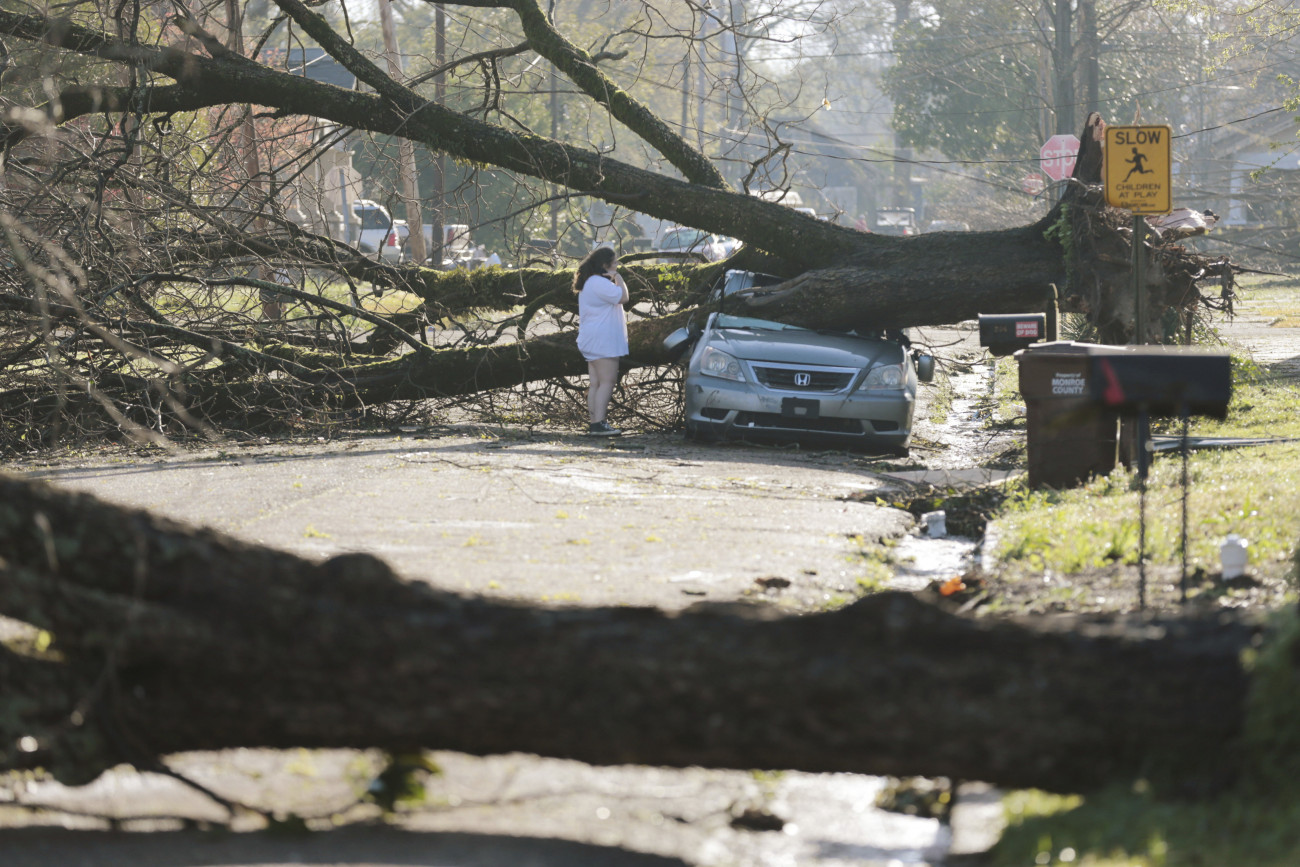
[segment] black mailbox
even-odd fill
[[[998,356],[1009,355],[1032,344],[1044,341],[1046,334],[1046,315],[1042,313],[1025,313],[1021,314],[978,315],[980,345],[988,348],[991,355]]]
[[[1105,350],[1097,349],[1090,353],[1090,389],[1092,400],[1121,415],[1135,415],[1144,411],[1152,416],[1198,415],[1225,419],[1231,396],[1231,359],[1226,352],[1184,349],[1179,347],[1135,346]]]

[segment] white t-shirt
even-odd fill
[[[601,275],[593,275],[586,280],[579,294],[579,324],[577,346],[587,360],[618,357],[627,355],[629,351],[625,314],[622,305],[623,290],[611,280]]]

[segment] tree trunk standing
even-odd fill
[[[422,230],[423,220],[415,161],[414,146],[410,139],[403,138],[399,140],[399,158],[398,169],[400,194],[405,204],[406,217],[410,233],[406,241],[407,255],[415,264],[423,264],[428,256]],[[385,47],[385,56],[390,76],[395,80],[402,79],[402,66],[396,37],[390,0],[379,0],[378,4]]]
[[[235,141],[235,146],[238,160],[243,166],[247,176],[243,181],[253,193],[244,204],[245,209],[260,210],[267,199],[264,179],[262,175],[257,132],[253,117],[251,104],[243,105],[243,114]],[[227,48],[235,55],[242,58],[245,51],[242,32],[243,10],[235,0],[226,0],[226,9],[228,36]],[[282,314],[278,301],[267,299],[262,304],[264,317],[268,319],[279,319]],[[271,276],[264,264],[258,263],[251,269],[255,278],[269,281]],[[266,228],[264,219],[259,215],[252,220],[253,236],[262,236]],[[236,193],[235,202],[241,197]]]
[[[398,580],[383,563],[366,555],[345,555],[320,565],[38,484],[0,476],[0,550],[6,551],[0,611],[53,635],[48,649],[0,649],[0,730],[6,767],[43,765],[69,781],[84,781],[121,760],[146,768],[158,756],[180,751],[237,747],[437,748],[482,754],[523,751],[589,762],[937,775],[1072,792],[1146,776],[1193,789],[1226,781],[1241,765],[1236,749],[1249,683],[1238,659],[1257,634],[1255,626],[1229,618],[1149,621],[1059,619],[1017,622],[965,618],[909,594],[883,593],[832,614],[788,617],[745,605],[708,606],[676,614],[647,609],[539,609],[464,598]]]

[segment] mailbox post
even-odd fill
[[[1150,415],[1182,417],[1183,421],[1182,454],[1182,526],[1181,539],[1182,571],[1180,582],[1182,602],[1187,600],[1187,568],[1188,420],[1192,414],[1222,419],[1226,416],[1231,396],[1231,363],[1227,352],[1158,346],[1125,347],[1096,347],[1090,359],[1090,392],[1093,402],[1107,411],[1120,414],[1138,432],[1137,453],[1137,474],[1139,482],[1139,579],[1138,594],[1139,608],[1144,608],[1146,593],[1145,521],[1148,460],[1149,419]]]
[[[1222,351],[1163,346],[1144,345],[1123,347],[1096,347],[1092,354],[1090,376],[1093,401],[1134,424],[1138,441],[1134,443],[1138,474],[1145,477],[1147,470],[1148,420],[1152,417],[1189,417],[1195,415],[1221,419],[1225,417],[1231,396],[1231,368],[1229,355]]]

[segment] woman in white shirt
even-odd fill
[[[587,397],[589,413],[589,434],[599,436],[618,436],[622,432],[606,423],[606,415],[619,372],[619,358],[629,352],[624,305],[629,299],[627,284],[617,272],[618,258],[613,248],[601,246],[587,256],[579,266],[573,286],[579,300],[579,326],[577,344],[588,364],[589,386]]]

